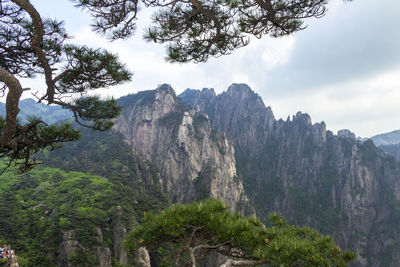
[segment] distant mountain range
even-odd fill
[[[371,138],[377,147],[378,147],[386,153],[391,155],[395,157],[399,162],[400,160],[400,130],[396,130],[394,131],[373,136]]]
[[[28,98],[29,99],[24,99],[20,101],[19,105],[20,111],[18,118],[24,121],[31,116],[40,117],[45,122],[50,124],[55,123],[58,121],[70,119],[72,118],[72,112],[63,108],[59,106],[51,106],[40,103],[38,104],[34,99]],[[4,117],[6,113],[5,104],[0,102],[0,115]]]
[[[372,137],[371,138],[374,142],[376,146],[386,145],[399,144],[400,142],[400,130],[396,130],[388,133],[379,134]]]
[[[394,156],[396,160],[400,161],[400,130],[397,130],[387,133],[380,134],[367,138],[356,137],[354,133],[347,129],[342,129],[344,130],[339,130],[337,135],[340,137],[345,137],[350,138],[356,140],[361,143],[366,141],[370,139],[371,140],[372,140],[377,147],[387,154],[390,155]]]

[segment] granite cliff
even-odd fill
[[[233,209],[240,209],[247,202],[241,182],[237,176],[233,145],[224,134],[212,129],[207,115],[198,112],[186,106],[176,97],[173,89],[168,85],[162,85],[155,90],[143,92],[119,99],[119,103],[123,108],[123,112],[117,120],[114,130],[122,134],[135,151],[155,165],[159,172],[161,189],[169,195],[172,202],[188,202],[207,197],[212,197],[224,200]]]
[[[400,266],[400,260],[400,228],[396,222],[400,219],[400,164],[377,149],[372,141],[358,142],[353,138],[344,134],[337,136],[327,130],[324,122],[312,124],[311,119],[308,115],[300,112],[285,121],[275,119],[270,108],[265,106],[261,98],[245,84],[233,84],[227,91],[217,95],[212,89],[194,90],[187,90],[180,95],[183,102],[209,115],[212,127],[226,133],[234,143],[238,174],[243,180],[245,190],[256,210],[259,217],[265,217],[268,212],[278,211],[297,224],[307,224],[333,236],[342,247],[352,249],[359,254],[355,266]]]

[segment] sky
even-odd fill
[[[313,123],[324,121],[328,129],[334,132],[341,129],[351,129],[357,136],[365,137],[400,129],[400,30],[400,0],[355,0],[351,2],[344,2],[340,0],[329,0],[327,15],[320,19],[311,19],[306,21],[307,29],[286,37],[278,38],[264,37],[260,39],[252,39],[247,47],[233,51],[231,55],[211,59],[205,63],[172,64],[164,62],[165,49],[162,45],[145,42],[142,37],[143,30],[149,23],[150,10],[139,11],[138,28],[135,36],[124,41],[120,40],[111,43],[90,30],[90,16],[67,0],[31,0],[43,17],[50,17],[64,20],[67,31],[74,37],[71,41],[93,47],[105,48],[120,56],[120,60],[134,73],[132,82],[98,91],[101,95],[118,97],[131,93],[156,88],[158,84],[169,83],[178,94],[189,88],[193,89],[214,88],[217,93],[223,92],[233,83],[246,83],[263,98],[265,105],[271,107],[277,119],[294,115],[298,111],[306,112],[311,116]],[[41,78],[33,80],[22,80],[23,87],[31,87],[31,91],[25,92],[23,97],[31,97],[30,93],[45,87]]]

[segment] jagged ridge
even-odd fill
[[[213,127],[225,133],[233,140],[239,176],[243,177],[245,191],[250,198],[257,211],[257,216],[264,217],[268,212],[277,211],[299,224],[307,224],[326,233],[332,234],[341,246],[355,250],[359,255],[356,265],[365,266],[400,265],[399,235],[400,229],[395,221],[400,219],[400,168],[399,163],[381,153],[371,141],[361,143],[348,136],[336,136],[327,130],[324,122],[312,124],[309,115],[300,112],[285,121],[274,119],[271,109],[265,106],[261,98],[244,84],[234,84],[218,96],[211,89],[195,90],[187,90],[179,96],[187,104],[208,114]]]
[[[118,101],[123,107],[122,115],[118,119],[114,129],[122,134],[135,150],[147,159],[155,164],[160,172],[160,184],[164,191],[169,194],[173,202],[188,202],[210,196],[221,199],[234,209],[246,202],[241,182],[237,177],[233,146],[229,140],[222,134],[211,129],[208,117],[186,106],[177,98],[173,89],[168,85],[162,85],[155,90],[144,92],[122,98]]]

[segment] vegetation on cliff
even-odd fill
[[[267,264],[274,266],[345,266],[354,259],[354,255],[348,251],[342,252],[340,248],[336,246],[331,237],[323,235],[307,227],[297,227],[288,224],[277,214],[270,215],[269,220],[270,226],[266,227],[255,217],[245,217],[237,213],[230,213],[222,201],[208,199],[203,201],[186,205],[178,204],[158,214],[146,213],[144,222],[132,230],[126,241],[126,246],[132,253],[141,246],[163,254],[161,265],[168,266],[196,266],[196,262],[213,252],[229,257],[224,266],[243,266]]]
[[[95,132],[88,130],[83,130],[83,139],[77,142],[68,144],[60,150],[44,153],[40,158],[46,162],[46,166],[40,167],[20,176],[15,169],[10,169],[0,176],[0,207],[2,214],[0,218],[0,237],[17,250],[20,266],[57,266],[64,232],[73,231],[72,239],[80,244],[82,249],[78,249],[71,259],[76,266],[98,266],[98,261],[92,251],[97,247],[107,247],[113,250],[112,229],[118,216],[117,211],[121,208],[121,224],[129,230],[135,223],[141,222],[144,211],[165,207],[166,200],[154,181],[158,178],[152,167],[134,156],[130,150],[117,134],[110,132]],[[102,240],[99,239],[99,229],[102,234]]]

